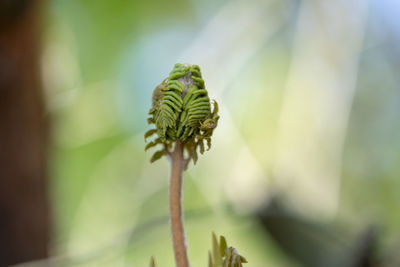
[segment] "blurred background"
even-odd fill
[[[168,219],[168,162],[166,158],[150,165],[151,152],[144,152],[144,134],[149,128],[146,122],[153,89],[162,81],[177,62],[195,64],[201,67],[210,97],[220,103],[220,121],[213,137],[213,148],[201,157],[196,166],[191,165],[185,174],[184,189],[185,222],[191,266],[206,266],[212,231],[222,235],[248,259],[250,267],[278,266],[287,267],[400,266],[400,9],[400,2],[395,0],[339,0],[335,1],[299,0],[211,0],[132,1],[82,0],[14,1],[0,0],[0,151],[1,187],[0,240],[3,253],[1,266],[24,262],[22,266],[147,266],[152,255],[160,266],[174,266]]]

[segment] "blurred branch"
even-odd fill
[[[47,196],[46,159],[47,128],[39,74],[40,30],[40,1],[30,0],[0,0],[0,141],[0,239],[0,266],[6,266],[20,262],[46,257],[50,231],[49,212],[49,206]]]

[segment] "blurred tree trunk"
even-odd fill
[[[44,115],[44,108],[40,85],[39,64],[40,24],[41,26],[39,0],[0,0],[0,266],[6,266],[17,263],[46,257],[49,237],[49,206],[47,197],[46,180],[46,123]]]

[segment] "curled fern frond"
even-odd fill
[[[152,106],[149,112],[151,116],[148,120],[148,124],[155,124],[156,128],[148,131],[145,135],[145,139],[156,133],[158,137],[145,147],[148,149],[158,144],[163,144],[169,147],[176,141],[182,141],[185,145],[185,149],[188,155],[187,162],[191,160],[195,163],[197,160],[197,150],[199,149],[201,154],[205,152],[204,145],[206,141],[209,150],[211,143],[211,137],[213,132],[217,125],[219,119],[218,110],[218,105],[216,101],[211,104],[199,66],[195,65],[187,65],[177,63],[167,78],[159,85],[154,89],[152,97]],[[159,158],[160,153],[156,152],[157,156],[152,159],[156,160]],[[167,149],[164,154],[168,154]]]
[[[247,259],[240,255],[236,249],[232,247],[228,247],[226,240],[224,236],[220,236],[220,242],[218,243],[215,233],[212,233],[212,250],[209,254],[208,265],[210,267],[242,267],[243,263],[247,263]]]

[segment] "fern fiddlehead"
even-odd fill
[[[207,145],[207,151],[211,146],[211,137],[217,125],[219,117],[218,112],[218,105],[216,101],[213,102],[213,110],[211,110],[212,105],[205,86],[199,66],[195,65],[186,65],[177,63],[167,78],[159,85],[154,89],[152,97],[152,107],[148,114],[152,116],[147,120],[151,124],[155,124],[156,128],[148,131],[145,135],[145,139],[157,133],[157,138],[153,141],[147,144],[146,150],[159,144],[164,144],[164,147],[153,155],[151,162],[155,161],[169,153],[169,149],[175,141],[182,141],[187,152],[186,164],[192,159],[195,164],[197,160],[197,152],[198,147],[202,155],[205,150],[204,141]]]
[[[189,262],[187,257],[185,237],[184,233],[181,197],[182,192],[183,170],[187,168],[188,164],[192,159],[195,164],[198,157],[197,152],[198,148],[202,155],[205,150],[205,141],[207,145],[207,151],[211,146],[211,137],[219,119],[217,102],[213,101],[213,108],[211,111],[211,104],[200,69],[197,65],[176,64],[168,77],[164,80],[154,89],[152,97],[152,106],[149,112],[148,124],[155,124],[155,129],[151,129],[145,133],[145,139],[156,134],[158,136],[146,145],[145,150],[162,144],[162,148],[154,153],[150,161],[153,162],[166,155],[171,157],[170,201],[171,231],[176,263],[178,267],[189,267]],[[186,149],[186,158],[183,156]]]

